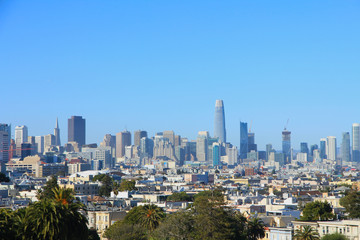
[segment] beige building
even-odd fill
[[[60,187],[73,189],[76,194],[81,195],[98,195],[99,191],[99,186],[97,183],[85,182],[77,182],[77,183],[59,184]]]
[[[107,239],[103,237],[103,234],[107,228],[108,228],[116,222],[116,221],[123,220],[127,212],[123,211],[118,212],[102,211],[89,211],[87,212],[88,216],[88,227],[96,229],[101,239]]]
[[[6,164],[7,169],[22,171],[29,171],[34,175],[36,175],[36,170],[39,164],[41,164],[41,157],[38,155],[34,155],[36,156],[29,156],[24,158],[24,160],[17,159],[13,160]]]

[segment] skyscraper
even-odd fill
[[[306,142],[302,142],[301,144],[300,142],[300,151],[301,153],[305,153],[309,154],[309,150],[308,145]]]
[[[134,132],[134,145],[136,146],[140,146],[140,141],[143,137],[147,138],[147,133],[146,131],[138,130]]]
[[[321,159],[325,159],[327,158],[326,154],[327,150],[326,151],[327,140],[325,138],[321,138],[320,141],[320,152],[319,154]]]
[[[220,164],[220,144],[216,142],[214,142],[212,146],[212,152],[213,166],[219,166]]]
[[[246,159],[248,150],[248,130],[247,123],[245,122],[240,122],[240,158],[242,159]]]
[[[69,119],[68,120],[68,142],[77,142],[79,146],[80,147],[81,147],[86,144],[86,124],[85,119],[82,118],[82,116],[73,116]]]
[[[282,132],[282,151],[284,155],[284,158],[285,164],[290,163],[292,159],[291,154],[291,132],[287,130],[286,131],[286,127]]]
[[[16,126],[15,129],[15,144],[20,147],[22,143],[23,143],[27,142],[28,138],[28,128],[25,126]]]
[[[119,158],[123,157],[125,154],[125,147],[127,146],[131,146],[131,133],[128,131],[122,131],[124,132],[117,133],[116,136],[116,157]]]
[[[223,100],[216,100],[215,109],[214,131],[214,137],[220,138],[219,139],[219,141],[224,142],[226,142],[226,137],[225,120],[224,107]]]
[[[58,123],[58,117],[56,120],[56,125],[54,129],[55,143],[56,146],[61,146],[60,137],[60,131]]]
[[[350,133],[348,132],[344,132],[342,135],[342,143],[341,147],[342,161],[345,162],[350,162],[351,158],[350,153]]]
[[[337,150],[336,141],[336,137],[332,136],[328,136],[327,139],[327,159],[334,160],[336,160]]]
[[[352,126],[352,161],[355,162],[360,162],[360,124],[358,123],[354,123]]]
[[[255,133],[249,132],[248,135],[248,153],[252,151],[255,151],[256,153],[257,149],[257,145],[255,143]]]
[[[171,144],[174,145],[175,141],[175,135],[174,131],[170,130],[168,131],[163,131],[163,137],[168,139]]]
[[[208,143],[209,133],[206,131],[200,131],[199,130],[198,135],[196,142],[196,157],[198,161],[205,162],[208,160]]]

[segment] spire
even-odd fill
[[[56,127],[54,128],[59,128],[58,123],[58,118],[56,118]]]

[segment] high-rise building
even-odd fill
[[[69,119],[68,120],[68,142],[77,142],[79,146],[80,147],[81,147],[86,144],[86,122],[84,118],[81,117],[83,116],[73,116]]]
[[[7,132],[9,137],[8,137],[9,139],[8,146],[10,146],[11,138],[11,125],[9,124],[4,124],[0,123],[0,131]]]
[[[9,160],[9,139],[10,137],[8,132],[6,131],[1,131],[0,129],[0,172],[4,173],[6,172],[6,168],[5,163],[7,163]]]
[[[45,135],[44,138],[44,151],[47,151],[48,150],[50,146],[54,146],[56,141],[56,139],[54,135],[52,134],[47,134],[49,135]]]
[[[272,144],[267,144],[266,147],[266,161],[270,160],[269,159],[270,152],[272,152],[273,151]]]
[[[136,146],[140,146],[140,142],[141,138],[146,137],[148,136],[146,131],[138,130],[134,132],[134,145]]]
[[[219,166],[220,164],[220,144],[216,142],[214,142],[212,146],[212,154],[213,166]]]
[[[309,150],[308,145],[306,142],[302,142],[301,144],[300,142],[300,151],[301,153],[305,153],[309,154]]]
[[[140,141],[140,156],[142,157],[146,157],[150,158],[153,157],[154,142],[153,140],[146,137],[142,137]]]
[[[131,133],[128,131],[122,131],[124,132],[117,133],[116,136],[116,157],[119,158],[123,157],[125,154],[125,146],[131,146]]]
[[[58,121],[58,117],[56,120],[56,125],[54,129],[55,143],[56,146],[61,146],[60,135],[60,131]]]
[[[205,162],[208,160],[208,143],[209,133],[206,131],[199,131],[196,143],[196,157],[198,161]]]
[[[163,138],[167,138],[172,145],[174,145],[175,141],[175,135],[174,131],[164,131],[163,134]]]
[[[337,150],[336,141],[336,137],[332,136],[328,136],[327,139],[327,159],[334,160],[336,160]]]
[[[310,154],[309,152],[310,157],[313,157],[313,154],[314,150],[318,149],[318,145],[316,144],[314,144],[310,146]]]
[[[116,136],[114,136],[110,134],[106,134],[104,137],[103,142],[100,143],[100,146],[104,147],[108,146],[114,148],[116,147]]]
[[[320,141],[320,150],[319,155],[321,159],[325,159],[327,158],[326,154],[327,150],[326,151],[327,142],[326,138],[321,138]]]
[[[21,144],[26,142],[28,139],[28,128],[25,126],[16,126],[15,129],[15,143],[17,146],[21,146]]]
[[[44,136],[35,136],[35,142],[37,146],[37,152],[41,154],[44,152]]]
[[[246,159],[248,150],[248,130],[247,123],[245,122],[240,122],[240,158],[242,159]]]
[[[214,131],[214,137],[219,138],[219,141],[222,142],[226,142],[226,135],[225,120],[224,107],[223,100],[216,100],[215,109]]]
[[[291,152],[291,132],[285,129],[282,132],[282,153],[284,154],[284,158],[285,164],[290,163],[292,159]]]
[[[257,152],[257,145],[255,143],[255,133],[249,132],[248,135],[248,153],[252,151],[253,151]]]
[[[349,132],[345,132],[343,133],[342,134],[342,140],[341,149],[342,161],[345,162],[349,162],[351,161],[350,150],[350,134]]]
[[[352,126],[352,161],[355,162],[360,162],[360,124],[358,123],[354,123]]]

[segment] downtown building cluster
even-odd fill
[[[87,206],[88,226],[96,229],[100,236],[115,222],[123,219],[127,212],[135,206],[140,206],[151,203],[163,208],[168,214],[188,208],[192,202],[182,201],[166,201],[172,193],[183,192],[191,196],[205,190],[212,190],[218,187],[223,188],[227,206],[242,213],[247,217],[259,217],[267,227],[264,239],[292,239],[294,229],[298,229],[309,223],[297,221],[302,215],[301,206],[312,201],[329,201],[337,218],[347,216],[339,202],[349,188],[360,189],[360,176],[358,167],[360,152],[360,124],[353,124],[352,131],[343,133],[340,148],[338,148],[336,138],[331,136],[320,139],[319,144],[300,143],[299,150],[294,150],[291,141],[291,132],[285,128],[279,135],[282,139],[282,149],[275,150],[271,144],[267,144],[264,151],[259,150],[255,140],[255,134],[247,122],[240,122],[239,147],[227,142],[224,104],[222,100],[217,100],[215,104],[214,129],[213,136],[207,131],[199,131],[196,139],[191,140],[181,136],[170,130],[157,133],[153,136],[149,136],[147,131],[139,130],[132,132],[126,130],[113,134],[106,134],[99,144],[86,142],[86,120],[80,116],[73,116],[68,119],[68,138],[66,143],[60,139],[60,127],[57,119],[53,133],[42,136],[29,136],[27,126],[16,126],[13,135],[10,124],[0,124],[0,152],[1,170],[12,180],[8,183],[0,183],[0,206],[15,209],[36,201],[36,191],[42,188],[50,176],[57,176],[59,185],[73,189],[77,198]],[[356,220],[325,221],[311,222],[321,235],[342,230],[351,240],[360,238],[360,221]],[[91,179],[100,174],[106,174],[116,181],[135,181],[136,190],[113,192],[108,196],[104,196],[99,193],[103,183]]]

